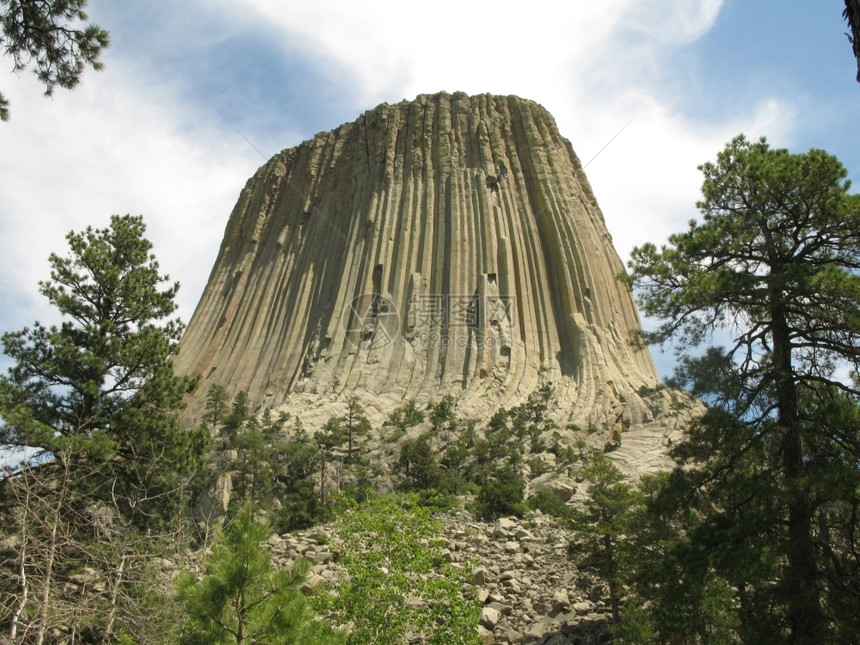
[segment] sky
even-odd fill
[[[0,331],[18,330],[36,320],[48,325],[59,321],[38,291],[38,281],[49,278],[49,253],[66,254],[66,232],[107,227],[111,214],[142,214],[162,270],[181,283],[178,314],[187,323],[205,286],[229,216],[246,180],[272,155],[359,116],[375,106],[438,91],[516,95],[539,102],[551,112],[583,163],[618,253],[625,261],[633,247],[649,241],[659,244],[696,216],[702,178],[696,167],[711,159],[735,136],[767,137],[772,146],[801,152],[820,147],[839,158],[860,187],[860,85],[842,17],[843,0],[534,0],[530,2],[441,0],[435,2],[308,0],[89,0],[90,19],[111,33],[111,47],[103,52],[104,71],[87,71],[76,90],[58,90],[48,99],[31,72],[11,73],[12,60],[0,57],[0,89],[11,104],[11,121],[0,124]],[[654,351],[659,372],[667,375],[672,359]],[[0,356],[0,370],[10,363]]]

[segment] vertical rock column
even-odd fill
[[[189,410],[200,411],[208,384],[218,383],[232,393],[244,389],[255,407],[277,407],[317,401],[321,406],[353,394],[382,410],[410,397],[421,401],[454,394],[464,411],[476,414],[521,401],[543,383],[553,382],[566,417],[577,422],[608,416],[622,398],[632,416],[647,414],[635,391],[659,382],[649,353],[632,348],[630,333],[640,325],[631,297],[615,276],[623,269],[577,157],[549,114],[537,104],[514,97],[442,93],[391,106],[385,104],[340,127],[273,157],[248,181],[230,217],[209,282],[182,341],[177,367],[180,372],[201,374],[202,384]]]

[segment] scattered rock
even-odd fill
[[[608,609],[591,597],[601,598],[605,593],[599,582],[581,573],[567,555],[568,530],[556,523],[555,519],[537,512],[529,513],[523,519],[505,518],[494,523],[477,522],[469,512],[461,509],[442,515],[444,548],[441,561],[449,561],[460,553],[471,567],[462,590],[464,597],[476,598],[481,606],[480,620],[476,628],[485,644],[532,643],[536,645],[567,645],[606,642],[606,625],[609,619]],[[336,557],[340,540],[332,526],[326,526],[325,548],[318,544],[319,528],[269,538],[266,543],[277,566],[289,566],[297,554],[304,553],[316,563],[303,586],[305,590],[336,586],[341,570]],[[528,553],[523,552],[522,545],[527,545]]]
[[[489,630],[494,630],[498,624],[501,616],[500,612],[496,609],[490,606],[486,606],[482,608],[479,620],[480,625]]]
[[[566,589],[562,589],[554,592],[553,594],[551,607],[553,612],[561,612],[566,610],[570,604],[570,600]]]
[[[484,585],[489,583],[492,578],[492,574],[484,567],[480,567],[473,570],[472,575],[472,584],[477,585]]]

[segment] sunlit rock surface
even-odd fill
[[[176,365],[179,372],[201,374],[202,382],[188,412],[199,415],[210,383],[222,384],[230,395],[245,389],[254,410],[281,408],[314,422],[342,411],[346,397],[356,395],[375,424],[407,398],[421,403],[451,394],[462,417],[481,419],[499,407],[517,404],[546,382],[555,390],[550,410],[563,429],[567,424],[603,429],[602,436],[652,422],[657,404],[643,400],[639,393],[660,383],[650,355],[631,344],[632,331],[641,327],[630,293],[616,278],[623,269],[580,161],[546,109],[518,97],[443,93],[370,110],[357,119],[274,156],[247,182],[229,219],[220,251],[203,295],[184,336]]]

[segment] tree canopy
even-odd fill
[[[177,349],[183,327],[179,319],[168,319],[175,312],[178,283],[163,285],[169,278],[160,274],[141,216],[112,216],[110,228],[68,233],[69,256],[50,255],[51,279],[40,283],[40,291],[65,319],[59,326],[46,327],[38,322],[18,332],[5,333],[2,338],[5,353],[15,361],[7,376],[0,377],[0,416],[4,421],[0,434],[4,444],[37,448],[58,458],[71,438],[83,438],[96,450],[130,460],[153,441],[163,442],[152,450],[162,452],[167,444],[179,449],[180,433],[176,432],[176,411],[180,408],[183,394],[194,384],[191,379],[174,376],[170,360]]]
[[[112,642],[121,629],[131,629],[132,590],[166,524],[178,528],[190,478],[194,473],[206,441],[205,430],[184,430],[177,419],[184,397],[196,380],[174,375],[171,363],[183,326],[173,318],[177,285],[159,272],[141,216],[112,216],[109,228],[68,233],[69,255],[50,255],[51,279],[40,283],[40,291],[62,316],[62,323],[48,327],[36,322],[32,327],[2,335],[3,350],[14,362],[7,375],[0,377],[0,444],[37,450],[36,457],[0,482],[0,535],[15,529],[22,539],[5,541],[0,559],[16,562],[15,573],[0,586],[0,621],[9,620],[11,636],[20,628],[40,644],[51,630],[86,630],[90,642]],[[109,592],[105,593],[80,577],[81,570],[93,572]],[[88,616],[84,622],[76,616],[82,611]]]
[[[56,87],[70,89],[76,86],[87,66],[100,71],[104,65],[99,60],[100,52],[109,45],[109,33],[94,24],[81,24],[89,18],[85,10],[88,0],[0,0],[0,46],[5,54],[12,58],[15,72],[31,67],[39,80],[45,87],[45,93],[50,96]],[[0,120],[7,121],[10,115],[8,102],[0,93]]]
[[[758,582],[770,591],[748,618],[785,633],[790,642],[823,643],[843,626],[846,614],[837,615],[846,594],[860,599],[855,533],[860,449],[857,376],[860,352],[860,197],[850,194],[846,170],[837,159],[818,149],[798,155],[738,136],[712,161],[700,167],[703,173],[702,222],[691,221],[687,232],[673,235],[661,249],[649,243],[634,250],[627,279],[638,292],[638,301],[646,314],[663,320],[662,326],[645,337],[654,342],[675,342],[680,352],[689,352],[710,341],[717,330],[728,330],[733,342],[726,348],[713,348],[700,357],[685,356],[678,375],[709,402],[710,410],[675,455],[691,460],[692,468],[676,476],[700,492],[706,489],[718,504],[698,536],[711,541],[718,532],[734,540],[734,555],[723,562],[728,567],[742,553],[764,546],[753,526],[768,526],[768,548],[781,555]],[[753,570],[734,570],[729,576],[740,590]]]

